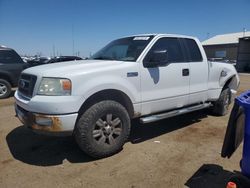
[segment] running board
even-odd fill
[[[211,103],[204,103],[202,104],[201,104],[184,108],[178,110],[174,110],[172,111],[159,114],[156,114],[140,118],[140,122],[144,124],[153,122],[157,121],[171,117],[187,113],[192,112],[198,110],[199,110],[210,107],[211,105]]]

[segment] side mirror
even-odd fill
[[[151,52],[148,57],[148,58],[145,59],[143,63],[144,67],[148,68],[152,68],[162,66],[166,66],[168,63],[168,55],[167,50],[156,50],[152,52]]]

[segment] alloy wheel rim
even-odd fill
[[[0,96],[2,96],[6,94],[7,93],[7,89],[6,85],[5,85],[1,83],[0,84]]]
[[[111,146],[116,144],[117,139],[118,139],[122,132],[122,123],[119,117],[118,117],[113,114],[110,113],[100,118],[96,121],[95,127],[92,133],[93,138],[94,138],[97,143],[97,144],[102,145],[104,144],[109,145]]]

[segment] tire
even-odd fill
[[[218,100],[214,103],[213,110],[212,108],[213,114],[214,114],[218,116],[223,116],[227,114],[229,110],[229,106],[231,102],[231,92],[229,88],[227,87],[223,89]]]
[[[87,154],[95,158],[102,158],[110,156],[120,151],[128,138],[130,131],[130,119],[127,111],[121,104],[110,100],[98,102],[92,106],[82,114],[75,127],[74,134],[76,141],[81,149]]]
[[[9,97],[9,96],[11,93],[11,84],[7,81],[3,79],[0,79],[0,99],[3,99]]]

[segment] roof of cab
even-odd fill
[[[3,46],[0,45],[0,50],[9,50],[7,51],[13,50],[13,49]]]
[[[181,38],[185,38],[198,39],[195,37],[186,35],[174,34],[170,34],[156,33],[153,33],[149,34],[140,34],[128,36],[125,37],[134,37],[143,36],[147,36],[162,37],[174,37]]]

